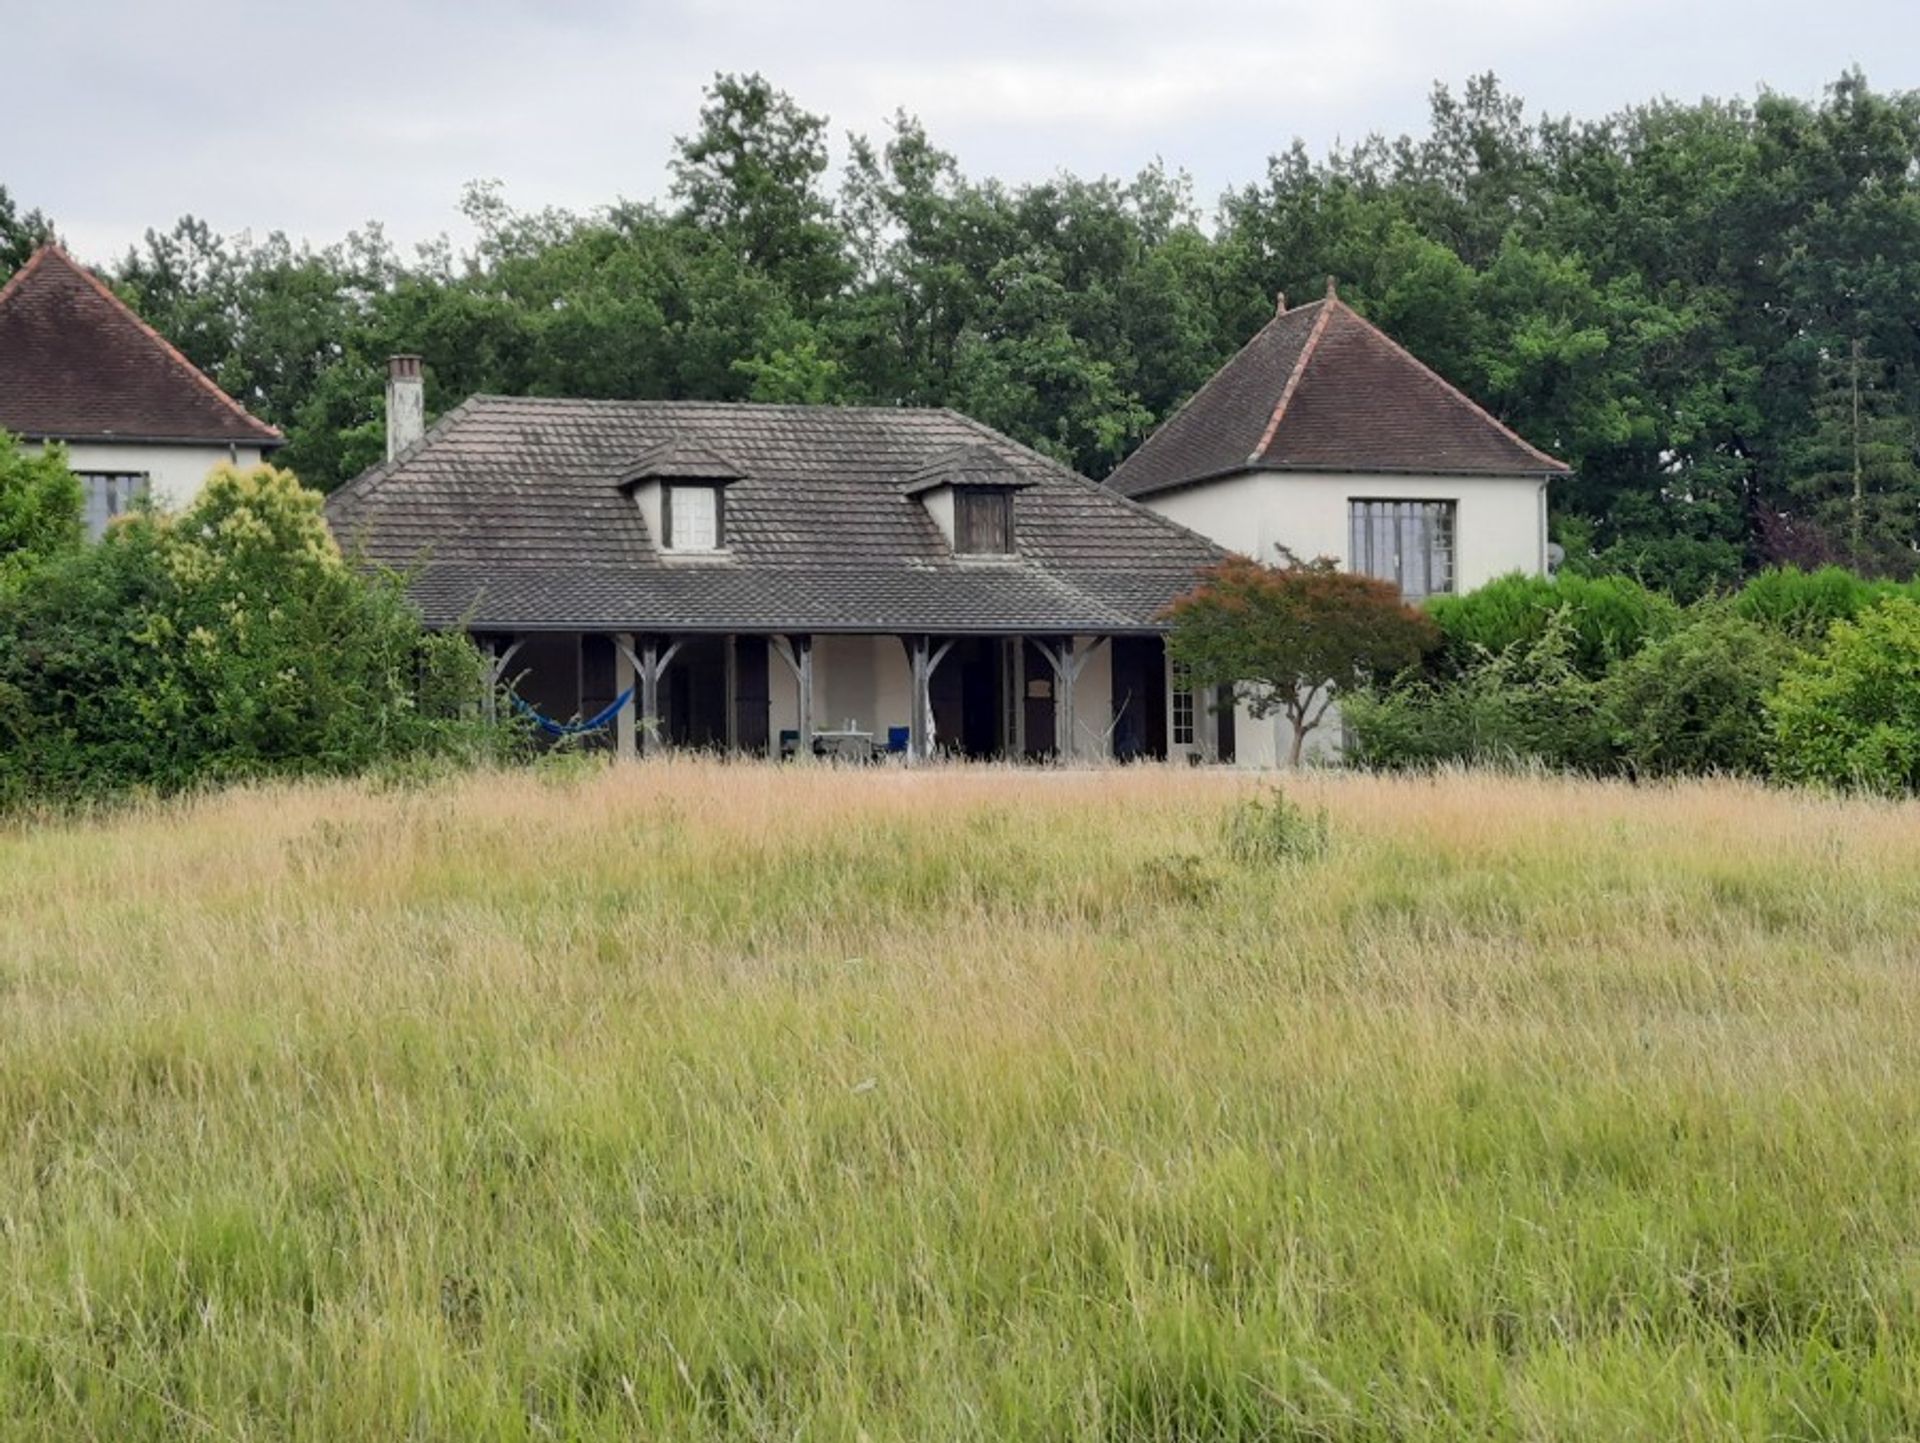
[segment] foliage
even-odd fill
[[[1555,578],[1514,573],[1496,579],[1468,593],[1430,598],[1426,605],[1445,637],[1447,657],[1457,666],[1471,665],[1478,657],[1531,643],[1545,634],[1553,616],[1563,617],[1572,647],[1572,661],[1586,676],[1599,677],[1617,659],[1632,655],[1651,641],[1670,634],[1679,623],[1680,610],[1673,601],[1624,576],[1588,577],[1568,573]]]
[[[1815,365],[1809,427],[1797,439],[1789,490],[1802,523],[1838,541],[1835,547],[1854,569],[1895,569],[1910,574],[1915,566],[1912,544],[1888,546],[1888,539],[1910,534],[1910,518],[1920,513],[1920,433],[1916,433],[1914,397],[1901,395],[1898,377],[1881,357],[1869,353],[1861,339],[1855,336],[1843,347],[1822,351]]]
[[[1232,557],[1208,570],[1196,590],[1172,603],[1168,656],[1187,670],[1196,688],[1231,686],[1256,717],[1285,714],[1293,730],[1291,761],[1299,763],[1305,741],[1338,698],[1375,677],[1412,666],[1437,643],[1439,633],[1430,619],[1405,605],[1393,584],[1341,571],[1329,557],[1303,563],[1283,555],[1284,565],[1269,568],[1244,557]]]
[[[1655,641],[1617,666],[1606,678],[1601,694],[1605,715],[1622,758],[1637,774],[1649,776],[1699,775],[1713,773],[1764,775],[1768,766],[1768,731],[1764,701],[1796,654],[1790,642],[1719,605],[1704,610],[1671,636]]]
[[[1897,596],[1880,602],[1851,620],[1835,621],[1821,650],[1803,655],[1788,667],[1768,705],[1775,740],[1777,772],[1787,779],[1892,793],[1920,791],[1920,602]]]
[[[1348,300],[1529,439],[1577,468],[1550,497],[1571,574],[1628,576],[1684,602],[1727,590],[1766,563],[1836,561],[1904,577],[1920,550],[1914,434],[1920,411],[1920,333],[1910,318],[1920,280],[1920,92],[1878,92],[1849,72],[1814,102],[1768,93],[1752,101],[1648,102],[1588,121],[1538,117],[1489,75],[1433,94],[1426,128],[1312,156],[1296,144],[1223,198],[1208,226],[1184,176],[1153,166],[1124,182],[1060,176],[1019,186],[968,176],[910,115],[879,137],[855,136],[837,189],[827,177],[829,123],[760,76],[718,76],[673,157],[665,206],[618,202],[588,213],[514,211],[496,185],[473,186],[463,205],[479,239],[460,254],[444,241],[403,260],[375,226],[317,250],[281,236],[227,241],[190,216],[125,257],[112,277],[147,318],[289,438],[283,460],[325,490],[377,458],[383,358],[402,349],[426,356],[429,407],[437,413],[476,392],[952,405],[1092,475],[1105,475],[1271,315],[1275,291],[1316,296],[1331,274]],[[46,224],[0,203],[0,264]]]
[[[1818,644],[1835,621],[1850,620],[1881,599],[1901,592],[1890,582],[1869,580],[1839,566],[1829,565],[1809,572],[1796,567],[1773,568],[1756,575],[1737,593],[1732,604],[1736,614],[1804,644]]]
[[[1275,788],[1269,794],[1247,798],[1228,812],[1223,826],[1224,845],[1228,857],[1241,864],[1276,864],[1315,860],[1326,855],[1332,838],[1329,814],[1323,809],[1309,809]]]
[[[53,236],[53,224],[42,212],[35,210],[23,214],[5,186],[0,186],[0,284],[29,259],[35,249]]]
[[[84,535],[82,512],[84,497],[79,481],[67,467],[65,453],[56,446],[31,454],[4,432],[0,430],[0,593],[39,563],[79,547]]]
[[[1347,756],[1355,765],[1390,770],[1453,764],[1534,765],[1593,774],[1613,769],[1614,745],[1600,710],[1602,685],[1578,665],[1578,639],[1565,610],[1552,610],[1538,635],[1512,642],[1498,652],[1482,650],[1456,672],[1442,676],[1407,676],[1392,685],[1357,691],[1342,706],[1352,746]]]
[[[424,635],[396,577],[367,577],[343,562],[320,520],[319,498],[282,470],[216,470],[195,503],[175,519],[145,511],[115,524],[100,544],[58,554],[0,602],[0,801],[76,799],[137,787],[171,790],[209,781],[354,771],[428,755],[471,754],[481,741],[477,722],[467,721],[482,671],[464,637]]]

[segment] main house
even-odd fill
[[[950,410],[474,397],[422,434],[419,359],[396,357],[389,382],[389,458],[330,497],[327,516],[343,546],[411,573],[410,592],[430,625],[473,634],[521,704],[551,722],[606,718],[622,754],[661,744],[768,754],[894,750],[908,757],[1153,757],[1218,755],[1221,737],[1200,741],[1193,698],[1170,690],[1162,613],[1223,551],[1192,532]]]
[[[55,244],[40,248],[0,289],[0,429],[33,444],[60,443],[84,487],[88,530],[97,537],[109,521],[143,495],[168,508],[190,501],[209,471],[221,463],[254,466],[284,441],[279,431],[255,418],[134,313],[95,276]]]
[[[1472,589],[1499,575],[1548,571],[1547,488],[1568,466],[1528,443],[1337,298],[1330,283],[1325,299],[1289,309],[1282,296],[1273,318],[1107,479],[1110,489],[1234,551],[1273,563],[1282,548],[1302,559],[1331,555],[1348,569],[1395,582],[1408,600]],[[1230,727],[1241,762],[1266,766],[1289,754],[1285,720],[1279,716],[1257,723],[1243,710],[1200,719],[1202,747],[1208,725]]]
[[[1267,560],[1325,555],[1398,584],[1411,601],[1547,565],[1546,484],[1568,468],[1525,442],[1336,298],[1276,312],[1275,317],[1100,487],[966,417],[944,410],[474,397],[425,432],[420,359],[394,357],[388,385],[388,459],[329,498],[328,517],[342,544],[411,575],[411,593],[430,625],[472,633],[520,704],[552,725],[604,720],[622,754],[660,745],[722,748],[754,754],[887,749],[925,756],[1215,759],[1269,766],[1288,753],[1281,722],[1194,692],[1167,663],[1165,608],[1229,549]]]

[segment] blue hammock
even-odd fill
[[[509,692],[510,699],[517,710],[530,719],[543,731],[552,736],[565,738],[600,730],[613,721],[634,695],[631,686],[600,712],[586,720],[574,722],[558,722],[547,717],[513,693]]]

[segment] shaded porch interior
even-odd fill
[[[575,745],[635,755],[665,748],[774,758],[800,754],[893,756],[907,762],[941,758],[980,760],[1218,760],[1232,724],[1220,725],[1211,704],[1179,692],[1158,635],[1087,636],[826,634],[663,634],[554,632],[476,637],[493,659],[497,680],[539,715],[563,723],[598,716],[631,692],[612,723],[574,739]]]

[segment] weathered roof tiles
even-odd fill
[[[42,248],[0,288],[0,430],[39,440],[237,444],[270,449],[282,443],[281,432],[252,416],[123,303],[101,281],[54,244]]]
[[[411,574],[411,592],[431,624],[476,629],[597,629],[1120,632],[1158,629],[1162,609],[1223,553],[1214,545],[951,410],[476,397],[446,415],[417,447],[356,479],[328,500],[328,517],[342,544]],[[621,481],[666,446],[677,456],[712,455],[742,473],[726,487],[726,551],[695,558],[662,553]],[[992,476],[1019,486],[1012,557],[955,557],[927,508],[901,488],[928,473]]]
[[[1568,466],[1531,445],[1331,294],[1326,299],[1279,312],[1108,478],[1106,485],[1125,496],[1140,497],[1236,472],[1259,470],[1540,477],[1567,473]]]

